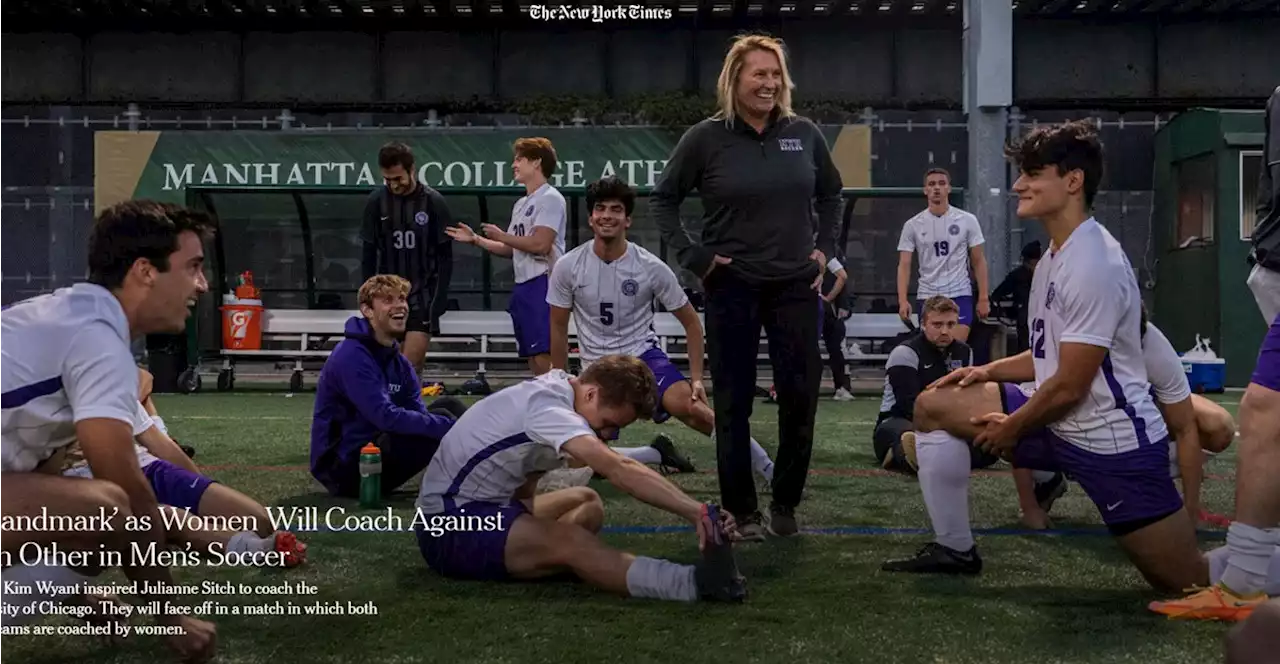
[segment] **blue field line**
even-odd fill
[[[857,536],[922,535],[931,534],[932,530],[925,528],[911,528],[860,526],[844,526],[846,527],[802,528],[800,533],[812,535]],[[1112,537],[1105,528],[1087,528],[1032,530],[1021,528],[988,528],[974,530],[972,534],[982,536],[1079,536]],[[601,529],[601,534],[659,534],[693,532],[693,528],[689,526],[606,526]],[[1197,533],[1204,539],[1225,539],[1225,531],[1202,530]]]

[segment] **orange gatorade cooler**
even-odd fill
[[[223,348],[230,350],[261,350],[263,306],[260,299],[239,299],[223,305],[220,309],[223,313]]]

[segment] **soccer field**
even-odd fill
[[[739,545],[739,565],[748,578],[750,597],[744,605],[687,604],[616,598],[568,581],[505,585],[443,580],[426,569],[412,533],[302,533],[310,547],[308,564],[295,570],[183,568],[174,573],[181,585],[209,580],[263,586],[302,581],[318,586],[317,594],[304,596],[207,595],[182,598],[193,607],[210,600],[229,605],[343,603],[376,606],[377,615],[218,615],[219,662],[458,662],[976,662],[1128,662],[1167,663],[1220,661],[1223,624],[1171,621],[1147,612],[1146,603],[1156,598],[1103,529],[1097,512],[1076,484],[1054,508],[1055,532],[1031,534],[1018,529],[1016,496],[1006,466],[974,475],[972,513],[985,568],[977,578],[892,575],[878,571],[884,559],[907,554],[928,540],[928,523],[915,479],[876,470],[869,440],[880,398],[862,395],[852,403],[821,403],[807,497],[797,513],[804,533],[794,539]],[[329,499],[307,473],[312,395],[242,391],[228,394],[157,395],[156,403],[174,439],[198,449],[195,461],[208,474],[272,507],[340,505],[350,514],[362,513],[353,502]],[[696,538],[680,521],[593,481],[606,502],[606,541],[632,552],[684,562],[697,558]],[[4,659],[14,662],[123,662],[170,661],[158,637],[136,636],[115,649],[81,636],[10,636]],[[644,444],[659,430],[669,434],[703,472],[672,477],[693,497],[719,501],[710,441],[672,421],[663,425],[641,423],[623,431],[621,444]],[[1234,448],[1208,466],[1203,504],[1213,512],[1230,514],[1233,506]],[[777,441],[777,406],[756,401],[753,435],[773,454]],[[392,503],[409,524],[416,482]],[[1202,531],[1203,548],[1221,545],[1224,531]],[[1219,397],[1234,415],[1238,394]],[[103,578],[124,581],[118,571]],[[46,624],[71,624],[67,617]]]

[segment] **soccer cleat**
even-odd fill
[[[1034,490],[1036,501],[1046,514],[1050,511],[1054,503],[1066,493],[1068,488],[1068,483],[1063,473],[1057,471],[1050,480],[1035,485]]]
[[[691,462],[677,452],[673,441],[664,434],[657,434],[650,446],[658,451],[661,457],[659,468],[664,474],[681,473],[697,473],[696,469]]]
[[[1262,593],[1248,597],[1239,596],[1220,583],[1207,588],[1193,588],[1191,594],[1181,599],[1151,602],[1148,608],[1153,612],[1167,616],[1171,619],[1196,620],[1216,620],[1232,622],[1242,621],[1248,618],[1256,607],[1267,601],[1268,597]]]
[[[794,514],[794,508],[777,505],[771,505],[771,515],[768,527],[768,532],[773,535],[779,537],[789,537],[798,533],[798,526]]]
[[[739,573],[732,549],[732,544],[723,528],[719,508],[713,504],[703,504],[702,509],[702,521],[707,530],[708,538],[700,560],[695,566],[695,580],[699,597],[703,600],[729,602],[743,602],[747,595],[745,578]]]
[[[975,546],[965,552],[957,551],[935,542],[930,542],[922,547],[914,557],[887,561],[881,565],[881,571],[896,572],[971,575],[979,574],[982,569],[982,561]]]
[[[763,523],[763,517],[759,511],[755,511],[741,518],[736,518],[738,537],[739,541],[764,541],[766,538],[766,529]]]
[[[278,531],[275,535],[274,550],[284,554],[285,566],[289,568],[298,566],[306,562],[307,545],[297,539],[293,533],[286,531]]]
[[[916,443],[916,435],[914,431],[907,431],[902,434],[900,441],[904,459],[913,472],[918,472],[918,461]]]

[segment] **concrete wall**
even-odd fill
[[[82,38],[63,34],[5,34],[3,38],[3,97],[6,102],[169,102],[341,104],[379,102],[419,103],[475,96],[521,97],[536,94],[628,95],[688,88],[711,91],[731,30],[645,29],[611,31],[563,30],[450,33],[437,32],[343,33],[334,32],[153,34],[101,33]],[[1181,100],[1265,97],[1280,80],[1280,18],[1173,23],[1148,20],[1124,23],[1020,18],[1015,24],[1015,98],[1022,105],[1068,100]],[[800,95],[862,102],[879,107],[912,104],[955,106],[961,102],[961,32],[959,24],[913,25],[825,21],[786,23],[776,32],[789,43]]]

